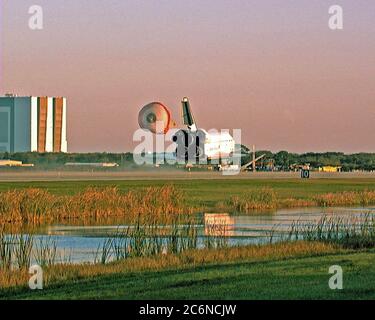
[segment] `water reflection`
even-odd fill
[[[234,231],[235,222],[235,218],[229,214],[225,213],[217,213],[219,214],[212,213],[204,214],[204,232],[205,236],[217,236],[215,237],[222,236],[229,237],[234,236],[235,232]]]

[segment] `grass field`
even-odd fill
[[[284,245],[259,259],[259,253],[250,251],[245,254],[241,253],[231,258],[231,254],[224,250],[249,250],[246,248],[220,249],[216,255],[208,252],[198,252],[196,256],[160,257],[151,258],[147,262],[150,268],[128,268],[124,265],[61,266],[60,270],[54,268],[55,280],[50,282],[44,291],[34,292],[24,288],[29,276],[20,277],[16,274],[4,278],[4,283],[20,283],[10,289],[0,289],[0,299],[375,299],[375,253],[374,249],[353,251],[338,249],[318,249],[304,248],[302,253],[289,248],[295,244]],[[17,189],[34,188],[45,190],[56,195],[72,195],[91,187],[117,187],[119,191],[139,190],[148,187],[158,187],[171,184],[184,193],[189,205],[214,210],[219,202],[224,202],[231,196],[240,197],[250,191],[271,188],[280,200],[291,198],[305,200],[324,194],[357,191],[375,191],[375,179],[314,179],[310,180],[288,179],[228,179],[210,180],[206,179],[180,180],[67,181],[33,182],[0,182],[0,192]],[[333,291],[328,288],[328,268],[333,265],[340,265],[344,270],[344,291]],[[137,264],[137,260],[130,259],[121,263]],[[310,245],[320,245],[314,242]],[[181,263],[180,259],[186,259]]]
[[[214,208],[220,201],[225,201],[232,196],[239,196],[252,189],[271,188],[275,191],[280,199],[286,199],[292,197],[298,199],[305,200],[321,194],[333,192],[375,190],[375,179],[314,179],[310,180],[290,179],[225,179],[211,180],[203,179],[201,180],[195,179],[193,180],[141,180],[105,181],[64,181],[58,182],[54,181],[48,182],[0,182],[0,192],[3,191],[24,188],[36,188],[45,189],[55,194],[74,194],[90,186],[101,187],[116,186],[121,191],[140,189],[152,186],[162,186],[166,184],[172,184],[185,193],[189,205],[203,207]]]
[[[182,269],[167,269],[159,271],[137,272],[121,272],[113,274],[67,281],[38,292],[33,292],[27,289],[15,291],[2,297],[9,299],[153,299],[288,299],[375,299],[375,251],[328,254],[322,256],[289,258],[280,260],[270,259],[259,262],[216,263]],[[331,265],[340,265],[343,269],[343,290],[331,290],[328,285],[329,278],[333,276],[327,272]]]

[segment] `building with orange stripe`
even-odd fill
[[[67,152],[68,148],[67,143],[67,111],[66,98],[60,97],[20,97],[9,95],[10,96],[0,97],[0,152],[8,152],[12,153],[17,152],[56,152]]]

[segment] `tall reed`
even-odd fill
[[[198,209],[188,206],[183,192],[172,185],[167,185],[160,187],[151,187],[134,191],[122,192],[116,187],[96,188],[91,187],[74,195],[61,196],[52,194],[42,189],[26,189],[0,192],[0,224],[13,225],[32,225],[62,221],[73,223],[78,220],[99,222],[105,219],[123,219],[133,220],[139,215],[143,216],[150,215],[167,222],[177,215],[194,213]],[[246,213],[258,210],[272,210],[282,207],[332,206],[351,205],[367,206],[375,203],[375,191],[368,190],[332,193],[323,194],[306,199],[301,199],[280,197],[272,188],[246,190],[239,195],[230,197],[227,201],[218,203],[219,209]]]
[[[186,206],[184,196],[182,192],[171,185],[167,185],[162,187],[152,187],[140,190],[121,193],[116,187],[98,188],[89,188],[77,194],[70,196],[59,196],[51,194],[45,190],[33,189],[16,190],[4,192],[0,192],[0,223],[12,223],[31,224],[46,223],[56,221],[80,219],[101,219],[111,217],[121,217],[131,219],[139,215],[152,215],[160,218],[183,213],[187,214],[191,213],[192,209]]]
[[[0,233],[0,269],[3,270],[10,270],[12,265],[12,260],[13,248],[9,239],[2,230]]]
[[[33,237],[30,235],[20,235],[16,237],[15,236],[16,241],[17,242],[13,244],[14,246],[14,255],[18,265],[19,269],[27,269],[30,267],[32,254],[33,244]]]
[[[32,234],[6,234],[2,231],[0,231],[0,269],[4,271],[21,270],[25,270],[29,268],[32,262],[36,262],[42,267],[55,265],[57,259],[57,248],[56,241],[51,238],[41,239],[37,242]]]
[[[34,249],[34,256],[36,263],[42,267],[47,267],[52,266],[56,264],[57,258],[57,244],[56,242],[53,238],[50,237],[46,238],[41,238],[37,243]]]
[[[98,248],[96,252],[94,262],[104,264],[114,260],[121,260],[131,258],[148,257],[158,255],[176,254],[177,255],[192,249],[215,248],[223,247],[227,245],[227,237],[225,232],[221,233],[210,234],[202,237],[202,241],[199,240],[196,218],[190,216],[180,215],[176,215],[166,224],[161,224],[155,219],[151,217],[141,217],[140,215],[132,225],[117,231],[115,235],[109,236]]]
[[[238,212],[247,213],[259,210],[274,210],[278,208],[305,207],[310,207],[314,206],[319,207],[348,206],[360,206],[364,207],[375,203],[375,191],[368,190],[360,191],[348,191],[333,193],[327,193],[315,196],[305,199],[299,199],[291,197],[287,198],[281,197],[271,188],[264,188],[260,189],[254,189],[248,190],[237,196],[232,196],[225,204],[221,203],[217,204],[221,209],[234,210]]]
[[[325,242],[340,245],[346,248],[356,249],[371,248],[375,247],[375,216],[367,214],[359,218],[349,218],[345,219],[341,217],[331,217],[325,216],[317,223],[294,223],[291,228],[287,236],[288,241],[302,240],[306,241]]]
[[[323,207],[336,206],[355,206],[353,205],[367,206],[375,203],[375,191],[370,191],[367,190],[363,191],[348,191],[337,193],[329,193],[321,195],[314,197],[314,199],[318,205]]]
[[[260,189],[249,190],[240,196],[235,196],[230,198],[228,205],[234,209],[239,212],[247,212],[255,210],[266,210],[273,209],[277,208],[278,202],[277,196],[274,190],[270,188],[264,188]]]

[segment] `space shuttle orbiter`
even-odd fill
[[[176,144],[176,156],[178,161],[184,161],[188,163],[217,160],[221,161],[232,157],[235,150],[235,142],[233,138],[228,132],[214,131],[207,132],[206,130],[198,128],[193,115],[189,100],[186,96],[182,100],[181,114],[182,118],[182,123],[188,128],[177,130],[172,139]],[[154,102],[143,107],[139,114],[138,118],[140,127],[156,134],[165,134],[173,127],[172,123],[170,110],[163,104],[159,102]],[[159,122],[159,128],[155,125]]]

